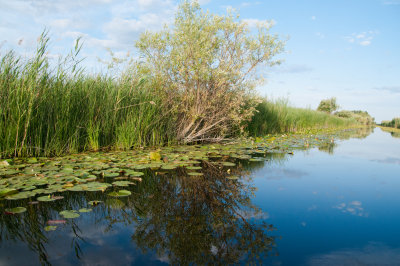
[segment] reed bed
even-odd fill
[[[252,119],[247,125],[247,129],[250,136],[262,136],[268,134],[295,132],[303,132],[318,129],[335,128],[348,127],[359,124],[355,119],[342,118],[322,112],[309,109],[291,107],[286,99],[280,99],[272,101],[265,99],[256,107],[257,112]]]
[[[79,68],[78,55],[81,47],[78,40],[74,51],[67,57],[59,61],[56,67],[51,67],[46,54],[49,39],[46,32],[41,35],[40,40],[35,56],[29,59],[20,58],[12,50],[1,56],[0,65],[0,157],[23,156],[35,156],[39,155],[48,156],[103,148],[126,149],[136,146],[157,145],[162,145],[173,139],[173,132],[167,116],[163,111],[161,101],[156,90],[150,86],[146,77],[135,77],[128,70],[116,78],[105,75],[89,75]]]
[[[12,51],[0,55],[0,158],[38,156],[54,156],[91,150],[110,149],[128,149],[149,146],[159,146],[179,142],[179,119],[182,114],[182,104],[186,91],[166,93],[164,84],[154,78],[151,73],[141,72],[139,68],[128,67],[115,77],[107,74],[89,74],[80,67],[79,53],[81,46],[78,39],[74,50],[66,57],[59,60],[57,64],[51,64],[47,56],[48,42],[47,31],[41,35],[35,55],[30,58],[22,58]],[[318,128],[350,126],[357,122],[353,119],[341,118],[308,109],[290,107],[285,100],[271,101],[264,100],[257,107],[257,112],[245,127],[251,136],[260,136],[272,133],[295,132]],[[224,136],[237,137],[240,130],[232,126],[230,131],[226,131]],[[241,111],[251,112],[254,105],[250,104]],[[230,104],[211,106],[217,110]]]

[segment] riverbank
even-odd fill
[[[78,57],[81,46],[78,39],[75,48],[68,57],[64,58],[54,67],[47,56],[49,38],[45,31],[40,38],[36,53],[32,58],[23,58],[10,51],[0,57],[0,158],[27,157],[35,157],[40,156],[51,157],[90,151],[130,150],[135,148],[168,146],[178,144],[220,142],[227,138],[232,139],[249,136],[259,137],[269,134],[299,132],[309,132],[320,129],[340,129],[360,125],[355,119],[342,118],[318,111],[291,107],[283,101],[261,100],[251,89],[250,84],[243,84],[247,89],[238,86],[234,91],[225,86],[211,91],[202,86],[194,90],[183,85],[183,89],[174,89],[174,84],[167,86],[140,65],[129,66],[115,76],[108,74],[90,74],[78,65],[83,60]]]

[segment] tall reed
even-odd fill
[[[174,139],[172,127],[169,123],[170,119],[163,109],[162,100],[146,77],[132,76],[128,71],[116,78],[105,75],[87,75],[79,67],[78,55],[81,48],[78,40],[74,51],[67,57],[59,61],[57,67],[51,67],[46,53],[49,39],[45,31],[41,36],[35,56],[30,59],[23,59],[11,51],[1,56],[0,67],[0,157],[43,155],[47,156],[80,151],[91,149],[96,150],[102,147],[125,149],[134,146],[161,145]]]
[[[280,99],[272,101],[265,99],[255,107],[257,111],[250,122],[247,123],[247,130],[251,136],[261,136],[269,134],[288,132],[299,132],[314,129],[346,127],[357,124],[357,121],[353,119],[347,119],[338,117],[322,112],[309,109],[290,107],[286,99]]]

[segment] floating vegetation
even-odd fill
[[[85,213],[90,212],[93,210],[89,208],[82,208],[80,209],[79,210],[80,213]]]
[[[45,226],[44,229],[46,231],[53,231],[57,229],[57,226],[53,226],[49,225],[50,226]]]
[[[131,194],[131,192],[127,190],[119,190],[117,193],[116,191],[108,193],[109,196],[116,197],[123,197],[130,196]]]
[[[127,187],[130,185],[134,185],[134,183],[129,181],[116,181],[112,183],[114,186],[118,186]]]
[[[37,198],[37,201],[46,202],[53,201],[57,200],[53,198],[49,195],[47,196],[42,196]]]
[[[27,209],[24,207],[16,207],[14,208],[9,208],[5,209],[5,212],[8,214],[16,214],[25,212]]]
[[[202,176],[203,174],[204,173],[196,172],[189,172],[188,175],[191,176]]]
[[[69,219],[73,219],[78,217],[81,215],[75,210],[63,210],[65,211],[61,211],[59,214],[63,216],[64,218]]]
[[[0,168],[0,200],[16,201],[20,204],[32,205],[41,202],[50,202],[63,199],[62,193],[103,193],[111,187],[122,187],[126,189],[106,193],[110,197],[105,204],[115,209],[123,208],[124,203],[115,198],[130,196],[137,187],[135,181],[146,180],[146,175],[153,173],[156,175],[168,177],[179,172],[183,169],[188,178],[203,176],[205,171],[210,167],[219,171],[229,180],[237,180],[241,177],[237,169],[244,167],[246,161],[255,164],[269,160],[271,154],[279,154],[283,156],[294,153],[293,151],[331,144],[340,134],[321,134],[315,135],[285,134],[277,136],[267,136],[263,138],[254,138],[238,140],[232,142],[206,145],[178,146],[173,146],[161,148],[156,151],[145,150],[86,153],[54,158],[34,157],[26,159],[15,158],[1,161]],[[70,219],[79,217],[80,213],[93,211],[83,205],[79,211],[66,210],[59,213],[65,218]],[[27,211],[25,207],[7,208],[5,212],[11,214]],[[88,206],[95,206],[103,202],[99,200],[88,201]]]

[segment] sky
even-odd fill
[[[271,34],[278,34],[283,40],[287,40],[285,52],[278,57],[284,60],[280,66],[265,69],[267,83],[257,88],[260,95],[273,99],[286,98],[292,106],[316,109],[320,101],[332,97],[336,97],[341,110],[364,110],[369,112],[378,122],[400,116],[400,0],[269,0],[265,1],[235,0],[199,0],[202,8],[216,14],[226,14],[226,10],[232,8],[238,11],[241,19],[246,20],[251,27],[262,21],[271,21],[274,25],[271,30]],[[49,29],[50,43],[48,56],[55,58],[69,53],[78,37],[82,37],[84,44],[81,55],[85,58],[84,65],[90,71],[104,71],[104,65],[99,60],[108,61],[110,49],[119,58],[135,52],[133,45],[143,31],[148,30],[157,31],[167,24],[172,24],[179,1],[169,0],[30,0],[0,0],[0,54],[11,49],[28,58],[34,53],[38,37],[45,29]]]

